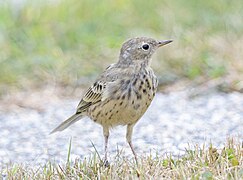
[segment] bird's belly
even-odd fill
[[[113,127],[118,125],[122,125],[133,124],[137,122],[146,111],[151,102],[153,98],[153,93],[137,97],[138,96],[133,96],[133,98],[129,99],[114,99],[116,98],[105,100],[107,101],[100,102],[92,106],[88,109],[88,115],[91,119],[100,124],[103,126]]]

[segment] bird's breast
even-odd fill
[[[157,80],[153,72],[147,71],[135,75],[132,77],[121,78],[119,81],[114,82],[113,86],[109,88],[111,89],[106,94],[106,99],[96,104],[91,106],[88,110],[88,116],[96,122],[104,126],[108,126],[112,127],[118,125],[124,125],[129,124],[136,123],[146,111],[154,97],[155,93],[157,89]]]

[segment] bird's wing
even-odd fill
[[[96,103],[102,100],[102,95],[106,87],[106,83],[103,81],[97,81],[87,90],[82,99],[78,105],[76,113],[80,113],[85,111],[87,108]]]
[[[118,78],[118,76],[113,74],[118,71],[117,70],[116,64],[111,64],[111,65],[106,68],[106,69],[91,87],[87,90],[82,99],[78,105],[76,113],[81,113],[87,110],[87,108],[96,103],[100,101],[103,101],[109,97],[110,96],[105,95],[109,90],[114,88],[115,83],[113,82],[116,81]],[[115,87],[118,88],[120,87]]]

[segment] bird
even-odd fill
[[[124,42],[120,50],[120,54],[117,62],[108,66],[88,89],[84,94],[76,109],[76,113],[67,119],[54,129],[50,134],[54,133],[58,131],[62,131],[68,127],[81,119],[85,116],[87,116],[96,123],[100,124],[103,128],[104,142],[104,163],[108,163],[107,159],[109,134],[110,129],[119,125],[126,126],[127,129],[126,134],[126,139],[134,156],[136,162],[138,165],[138,159],[132,141],[132,135],[134,126],[147,110],[153,99],[157,90],[158,85],[158,81],[150,65],[152,56],[158,48],[163,46],[172,42],[172,40],[157,40],[147,37],[135,37]]]

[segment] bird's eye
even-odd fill
[[[142,47],[142,49],[147,50],[149,49],[149,45],[148,44],[144,44]]]

